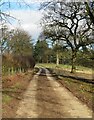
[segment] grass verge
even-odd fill
[[[29,83],[32,79],[33,75],[33,70],[31,71],[29,71],[25,73],[20,73],[15,75],[7,76],[3,77],[2,82],[2,117],[5,118],[14,118],[16,114],[16,111],[18,107],[20,100],[22,100],[23,96],[23,94],[27,88],[29,84]]]
[[[63,87],[65,87],[70,91],[79,99],[84,103],[88,105],[87,106],[91,109],[93,109],[94,112],[93,106],[94,106],[93,100],[94,90],[94,89],[92,85],[92,84],[79,81],[80,80],[76,80],[69,78],[59,77],[58,81],[63,85],[65,86]]]
[[[8,104],[10,101],[11,103],[12,97],[10,97],[10,96],[5,94],[5,95],[2,96],[3,100],[2,100],[4,104]]]
[[[70,66],[66,65],[59,65],[57,68],[55,64],[38,64],[38,66],[43,67],[44,67],[48,68],[54,77],[56,77],[56,80],[66,88],[70,91],[80,100],[85,104],[87,104],[88,107],[94,110],[94,101],[93,103],[94,97],[93,99],[94,93],[94,87],[92,83],[91,84],[92,80],[92,72],[90,68],[82,67],[83,66],[78,66],[78,71],[80,71],[75,73],[75,74],[70,73]],[[73,80],[72,78],[73,76]]]
[[[41,64],[42,63],[36,65],[36,66],[49,68],[54,69],[64,70],[71,71],[71,65],[68,65],[60,64],[57,66],[56,64],[52,63],[45,63]],[[76,72],[81,73],[92,74],[92,69],[87,67],[80,66],[76,66]]]

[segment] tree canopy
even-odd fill
[[[52,39],[56,41],[57,40],[63,41],[63,43],[66,47],[70,47],[72,51],[72,70],[70,71],[74,72],[75,68],[76,55],[79,49],[83,47],[87,46],[94,43],[94,40],[92,38],[92,33],[93,25],[90,19],[90,16],[88,15],[86,15],[86,7],[84,3],[82,2],[70,2],[66,3],[65,1],[52,1],[49,3],[43,4],[44,8],[46,6],[44,14],[44,18],[43,19],[42,24],[46,38],[48,38]]]

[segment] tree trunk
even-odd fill
[[[2,91],[2,53],[0,53],[0,91]],[[0,92],[0,108],[2,108],[2,92]],[[3,119],[1,118],[2,114],[0,111],[0,113],[0,118]]]
[[[72,52],[72,64],[71,73],[75,73],[76,69],[76,64],[75,66],[76,60],[76,56],[77,52],[75,50],[73,51]]]
[[[56,64],[59,65],[59,54],[57,50],[56,57]]]
[[[48,59],[49,57],[47,55],[47,59],[46,63],[50,63],[48,62],[49,60]]]

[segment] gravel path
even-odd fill
[[[17,118],[92,118],[92,111],[85,105],[81,102],[70,92],[65,88],[61,86],[58,82],[56,82],[47,69],[45,69],[41,68],[39,72],[34,76],[33,80],[31,80],[30,85],[29,85],[27,90],[24,95],[24,99],[21,102],[17,111],[16,119]]]

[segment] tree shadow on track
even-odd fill
[[[62,104],[59,103],[59,98],[57,97],[55,92],[51,86],[50,82],[47,78],[44,70],[43,69],[38,79],[37,85],[38,89],[37,87],[38,90],[36,96],[37,104],[37,108],[39,112],[38,118],[64,118],[62,117],[66,114],[64,113],[63,113],[62,109],[61,111]],[[44,73],[44,77],[43,75]]]
[[[94,82],[93,75],[90,76],[93,77],[89,79],[87,75],[87,79],[85,75],[84,76],[84,77],[76,75],[77,74],[73,74],[68,71],[62,70],[61,72],[60,70],[60,74],[57,70],[57,73],[53,72],[53,69],[46,68],[49,70],[53,77],[57,78],[58,80],[58,76],[62,77],[69,78],[83,82],[87,83],[94,84]]]

